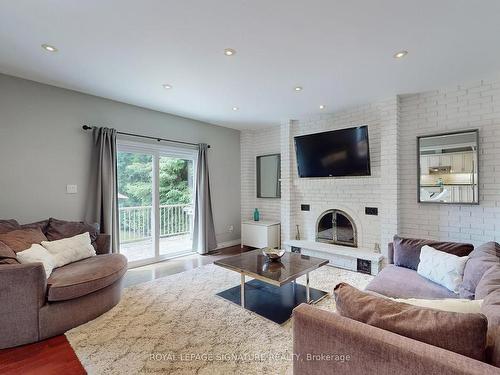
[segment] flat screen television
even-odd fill
[[[365,176],[370,175],[370,163],[368,129],[367,125],[356,127],[294,137],[299,177],[330,177],[353,176]]]

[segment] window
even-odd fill
[[[192,252],[193,206],[195,166],[197,153],[195,149],[119,141],[117,157],[118,195],[120,234],[119,251],[126,256],[132,266],[141,265]]]

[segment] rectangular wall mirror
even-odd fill
[[[417,137],[418,161],[418,202],[449,204],[479,204],[478,141],[478,130],[468,131]]]
[[[257,198],[280,198],[280,154],[257,156]]]

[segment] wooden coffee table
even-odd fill
[[[217,295],[278,324],[282,324],[289,320],[293,309],[301,303],[316,303],[329,293],[309,287],[309,272],[328,264],[328,260],[290,252],[286,252],[279,262],[268,261],[260,249],[221,259],[213,263],[216,265],[240,273],[241,277],[241,284],[233,287],[217,294]],[[306,286],[296,283],[296,279],[306,274]],[[254,279],[247,282],[245,280],[246,276]]]

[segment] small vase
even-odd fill
[[[260,214],[258,209],[256,207],[253,214],[254,221],[259,221],[260,219]]]

